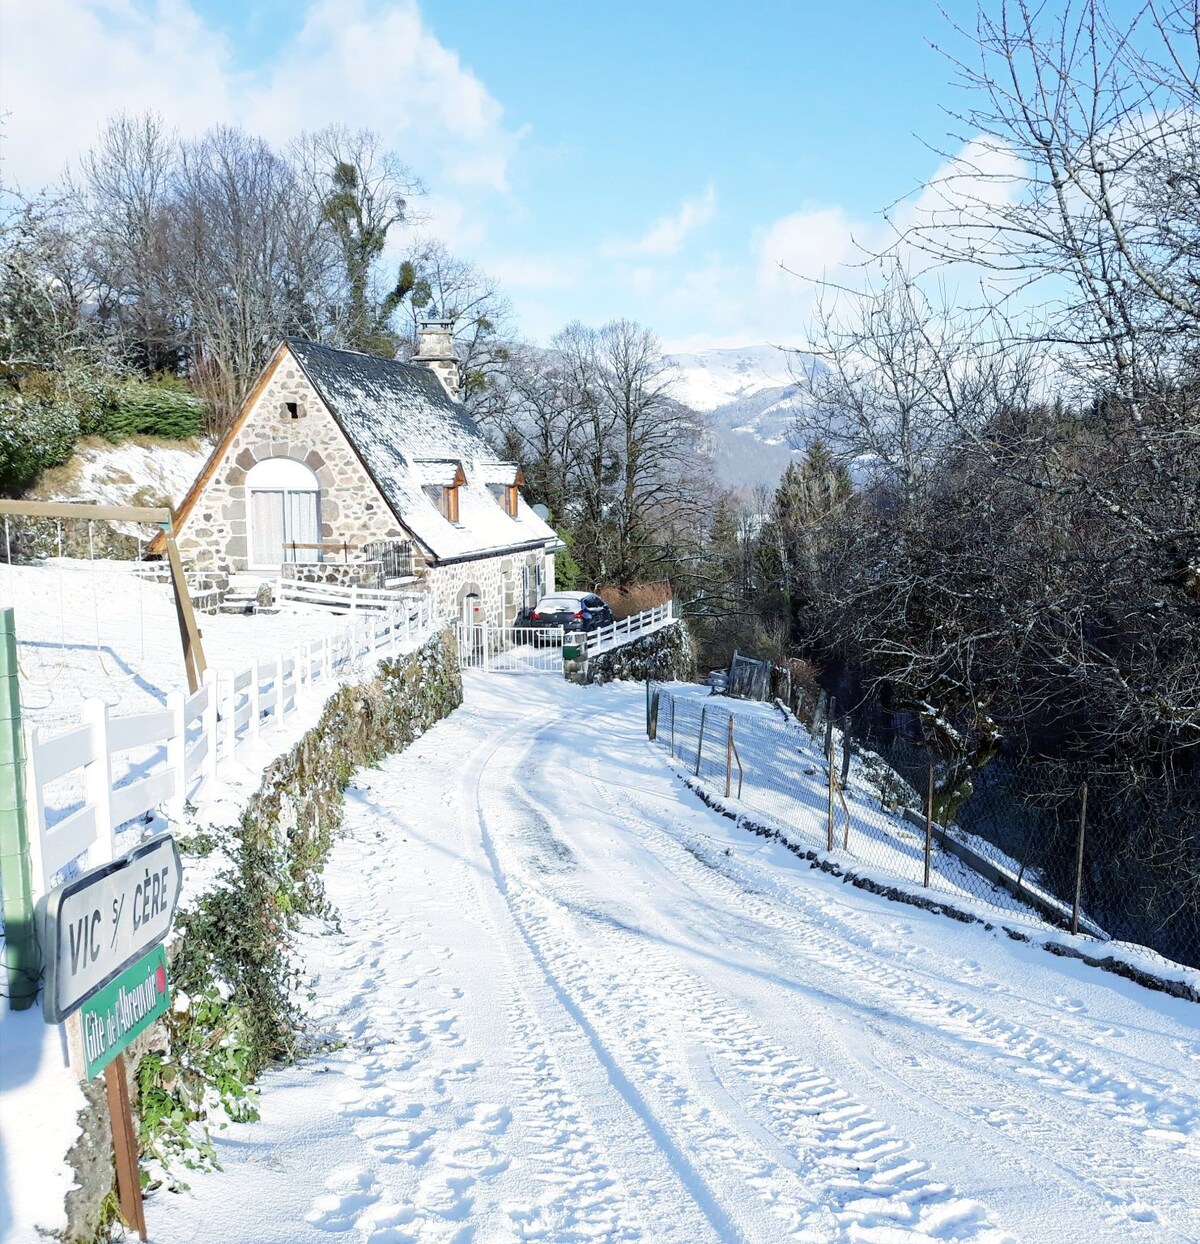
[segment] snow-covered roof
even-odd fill
[[[517,481],[518,465],[498,462],[474,422],[460,405],[451,400],[436,375],[425,367],[334,348],[298,338],[288,338],[285,343],[351,442],[398,519],[439,560],[454,560],[557,542],[556,533],[519,498],[516,518],[509,516],[487,485]],[[459,488],[458,523],[451,523],[442,514],[426,486],[451,487],[456,477],[467,479]]]

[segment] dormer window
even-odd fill
[[[524,483],[523,473],[518,469],[514,478],[509,482],[489,486],[501,507],[509,518],[517,519],[519,514],[519,489]]]
[[[443,516],[450,522],[455,524],[459,523],[459,507],[458,484],[441,488],[439,508]]]
[[[456,525],[460,523],[459,512],[459,489],[467,483],[461,464],[455,464],[452,476],[444,484],[426,484],[425,489],[427,495],[447,521]]]

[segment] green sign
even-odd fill
[[[97,1075],[142,1032],[169,1009],[166,950],[160,943],[79,1007],[80,1030],[86,1078]]]

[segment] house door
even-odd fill
[[[290,459],[268,459],[256,465],[247,475],[249,531],[249,565],[259,568],[274,568],[286,562],[320,562],[319,484],[314,474],[303,464]]]

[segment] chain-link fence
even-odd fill
[[[1001,757],[946,794],[945,778],[925,749],[901,738],[852,739],[849,732],[818,716],[813,730],[775,704],[747,702],[657,686],[656,742],[720,798],[728,792],[730,808],[752,817],[759,813],[785,826],[796,843],[869,866],[873,874],[1011,911],[1033,912],[1061,926],[1143,945],[1176,962],[1200,967],[1200,799],[1188,803],[1176,782],[1171,791],[1143,786],[1119,794],[1104,777],[1093,775],[1086,787],[1063,773]]]

